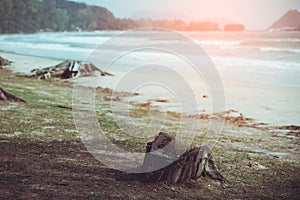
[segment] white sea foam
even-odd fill
[[[217,46],[221,48],[235,47],[240,45],[241,43],[241,41],[237,41],[223,40],[198,40],[197,43],[201,45],[213,46]]]
[[[300,48],[284,48],[268,47],[260,47],[260,49],[259,47],[260,51],[265,52],[280,52],[295,53],[300,54]]]
[[[300,42],[300,39],[298,38],[271,38],[273,39],[267,38],[267,39],[265,38],[263,39],[256,39],[260,41],[273,42],[283,42],[296,43]]]

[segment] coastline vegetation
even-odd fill
[[[186,30],[191,31],[210,31],[219,30],[218,23],[206,21],[202,22],[191,22],[189,25],[182,20],[161,20],[141,19],[137,20],[129,19],[121,19],[117,18],[106,8],[98,6],[90,6],[83,3],[78,3],[70,1],[64,0],[1,0],[0,5],[0,33],[4,34],[9,33],[23,33],[48,32],[71,31],[82,31],[105,30],[124,30],[143,27],[159,27],[182,31]]]

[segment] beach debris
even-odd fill
[[[121,98],[118,96],[105,96],[103,99],[106,101],[121,101]]]
[[[7,66],[11,65],[12,61],[10,61],[0,56],[0,69],[5,66]]]
[[[37,76],[39,80],[48,79],[52,78],[53,77],[61,77],[63,74],[67,69],[68,68],[76,63],[76,61],[71,61],[67,60],[65,61],[60,63],[56,65],[51,67],[41,68],[36,68],[32,70],[31,69],[31,74],[28,76]]]
[[[107,94],[106,97],[103,97],[109,101],[110,101],[112,100],[108,100],[112,97],[117,98],[116,100],[118,101],[122,99],[123,98],[131,97],[141,95],[138,93],[133,93],[121,91],[115,91],[109,88],[107,88],[97,87],[96,90],[97,92]]]
[[[286,135],[291,136],[300,137],[300,126],[292,125],[288,125],[290,126],[278,126],[273,128],[275,128],[282,131],[286,131],[287,132]]]
[[[148,100],[147,102],[142,102],[130,101],[129,104],[133,106],[142,108],[149,109],[153,107],[152,104],[152,102]]]
[[[69,65],[65,70],[61,76],[62,79],[68,79],[70,78],[82,76],[82,77],[86,76],[90,76],[95,72],[99,72],[100,74],[100,76],[113,76],[113,74],[106,72],[100,69],[93,64],[91,63],[83,64],[77,61],[74,61],[69,64]]]
[[[168,103],[170,101],[166,99],[153,99],[152,101],[160,103]]]
[[[292,125],[288,125],[290,126],[280,126],[276,127],[277,129],[284,130],[291,130],[296,131],[296,130],[300,131],[300,126]]]
[[[247,167],[252,168],[258,170],[263,170],[268,169],[268,168],[262,165],[257,162],[249,162],[247,165]]]
[[[211,119],[211,116],[208,114],[200,114],[199,117],[199,119]]]
[[[146,181],[153,182],[167,182],[173,184],[186,182],[190,180],[198,180],[203,176],[207,176],[212,179],[220,181],[222,186],[225,187],[227,183],[227,181],[218,171],[214,161],[210,150],[208,146],[195,147],[187,151],[180,156],[175,152],[179,152],[175,144],[175,136],[162,132],[161,131],[154,141],[147,143],[146,149],[146,153],[142,167],[143,171],[148,171],[148,173],[141,174],[141,179]],[[157,170],[164,162],[167,166],[161,169]],[[174,162],[172,161],[177,160]]]
[[[202,96],[203,99],[207,99],[208,97],[209,96],[205,94],[203,95]]]
[[[231,123],[236,124],[239,126],[253,126],[256,124],[249,124],[255,120],[253,118],[245,117],[243,114],[236,110],[231,109],[223,112],[211,114],[206,114],[206,113],[195,115],[190,115],[190,117],[201,119],[222,119],[227,122]]]
[[[19,102],[26,103],[26,100],[23,99],[18,97],[13,94],[10,93],[6,91],[2,88],[0,86],[0,101],[10,101]]]
[[[70,106],[60,105],[53,105],[58,108],[71,110],[74,109]]]
[[[246,117],[241,113],[236,110],[230,109],[230,110],[219,113],[217,113],[213,114],[212,118],[222,118],[227,122],[235,124],[239,126],[249,126],[249,122],[251,122],[255,120],[252,118]]]
[[[290,132],[286,134],[289,136],[291,136],[300,137],[300,131],[290,131]]]
[[[58,77],[62,79],[69,79],[75,77],[86,76],[90,76],[94,74],[96,72],[100,73],[100,76],[113,76],[113,74],[104,71],[95,66],[93,63],[82,63],[79,61],[75,61],[67,60],[65,61],[60,63],[52,67],[40,68],[38,68],[31,70],[31,74],[28,76],[37,76],[39,80],[45,80],[49,79],[53,77]]]
[[[138,103],[137,106],[146,108],[150,108],[151,106],[151,101],[147,101],[146,103]]]

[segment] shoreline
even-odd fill
[[[30,56],[31,55],[18,54],[11,52],[0,51],[0,55],[1,55],[7,59],[12,61],[13,62],[12,65],[7,69],[11,69],[14,73],[30,73],[31,70],[35,68],[42,67],[46,67],[54,65],[63,60],[58,59],[50,58]]]
[[[63,59],[51,58],[52,57],[35,56],[10,52],[0,50],[0,54],[5,56],[2,57],[10,57],[14,58],[19,57],[29,58],[36,59],[41,60],[39,61],[45,60],[43,63],[47,62],[45,61],[55,62],[56,65],[58,61],[59,62],[65,61]],[[290,87],[300,89],[300,86],[298,85],[283,84],[279,84],[275,83],[258,81],[248,80],[243,80],[235,77],[231,77],[227,75],[225,75],[224,78],[225,79],[229,81],[235,81],[253,84],[260,84],[268,86],[286,87]],[[43,67],[47,67],[46,65],[44,66],[40,66]],[[12,70],[15,72],[20,72],[18,71],[16,71]],[[23,70],[21,71],[22,73],[23,71]],[[50,64],[49,66],[51,66]]]
[[[223,83],[226,97],[225,101],[226,101],[225,111],[232,110],[236,110],[244,115],[245,117],[254,118],[256,123],[266,123],[272,126],[289,126],[291,125],[300,126],[300,118],[295,110],[296,103],[297,99],[300,99],[300,87],[294,86],[282,86],[265,83],[261,84],[253,81],[239,80],[233,78],[223,77]],[[0,51],[1,56],[13,62],[11,67],[8,67],[15,73],[29,73],[31,69],[40,67],[42,68],[56,65],[63,60],[49,58],[37,57],[25,55],[14,54],[14,53]],[[162,105],[161,109],[167,109],[171,102],[163,102],[158,105]],[[141,97],[145,99],[141,102],[136,103],[144,103],[151,100],[141,94]],[[186,115],[192,115],[196,113],[186,113]],[[212,113],[201,113],[198,114],[214,114]],[[106,86],[102,87],[106,89]]]

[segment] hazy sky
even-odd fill
[[[130,18],[135,11],[144,10],[148,10],[158,12],[172,12],[188,16],[194,19],[205,20],[218,19],[216,20],[223,19],[238,23],[246,24],[247,29],[266,29],[276,20],[291,9],[296,9],[300,12],[300,0],[72,0],[79,2],[84,2],[88,4],[103,6],[112,11],[115,16],[121,18]]]

